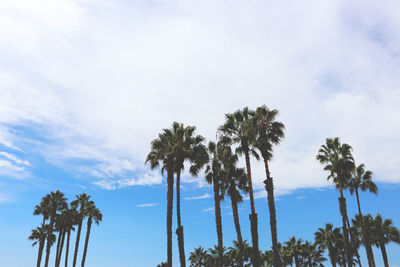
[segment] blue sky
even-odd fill
[[[71,199],[79,192],[89,192],[104,214],[104,223],[94,228],[88,255],[88,266],[154,266],[165,258],[165,180],[158,171],[150,171],[144,160],[152,141],[160,130],[175,121],[197,126],[197,132],[210,140],[214,140],[216,128],[224,121],[224,114],[246,106],[253,108],[263,104],[280,111],[279,119],[286,125],[286,138],[276,150],[271,168],[276,184],[279,238],[283,242],[290,234],[310,240],[315,230],[326,222],[340,224],[337,203],[337,193],[325,179],[326,175],[314,158],[325,137],[337,136],[354,147],[356,163],[363,163],[373,172],[380,189],[379,196],[362,195],[363,211],[392,218],[398,227],[400,222],[398,210],[400,186],[400,107],[400,21],[398,1],[323,1],[269,1],[231,2],[165,0],[161,1],[55,0],[38,2],[31,0],[3,0],[0,4],[0,162],[0,220],[2,243],[0,247],[8,266],[26,266],[33,262],[37,251],[27,240],[28,232],[39,224],[40,219],[32,216],[33,207],[51,190],[61,189]],[[195,246],[210,246],[216,242],[212,206],[211,190],[205,184],[203,177],[195,178],[183,174],[182,208],[187,254]],[[261,248],[266,249],[269,245],[263,164],[254,162],[252,166],[260,223]],[[234,237],[233,224],[229,209],[224,209],[223,216],[225,241],[228,245]],[[244,235],[248,238],[248,202],[240,206]],[[392,264],[400,265],[400,259],[395,252],[399,247],[391,246],[388,251]],[[354,214],[355,203],[349,198],[349,214]]]

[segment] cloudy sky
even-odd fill
[[[254,108],[263,104],[280,111],[279,120],[286,125],[286,138],[276,150],[270,169],[276,181],[277,194],[282,196],[312,189],[325,190],[329,186],[321,167],[315,160],[317,150],[327,137],[337,136],[354,147],[355,160],[374,172],[374,180],[389,188],[396,188],[400,181],[400,36],[399,1],[369,1],[208,1],[48,0],[39,2],[31,0],[1,0],[0,8],[0,204],[4,210],[39,202],[42,192],[60,188],[73,195],[83,190],[102,197],[139,192],[131,201],[139,211],[154,209],[164,213],[165,182],[159,171],[151,172],[144,162],[150,143],[162,129],[177,121],[197,126],[197,133],[213,141],[217,127],[223,123],[225,114],[247,106]],[[205,191],[202,176],[197,180],[185,174],[183,186],[189,189],[183,192],[184,202],[206,201],[212,191]],[[263,197],[264,166],[253,161],[256,196]],[[163,234],[164,216],[158,226]],[[211,208],[199,205],[199,211]],[[157,259],[163,259],[163,250]],[[125,266],[148,266],[143,263],[136,265]],[[152,198],[143,199],[143,194]]]

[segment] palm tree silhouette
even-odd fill
[[[205,267],[206,265],[207,251],[201,246],[197,248],[196,247],[194,251],[190,253],[189,259],[190,263],[190,267]]]
[[[65,198],[63,193],[58,190],[56,192],[52,192],[44,197],[45,198],[49,198],[48,200],[48,204],[50,208],[49,217],[50,220],[49,224],[46,250],[45,267],[48,267],[49,257],[50,256],[51,240],[53,233],[55,218],[58,211],[60,211],[64,210],[67,206],[66,198]]]
[[[167,173],[167,263],[168,267],[172,267],[172,226],[173,204],[173,196],[174,174],[175,167],[174,160],[175,162],[174,147],[174,140],[172,131],[168,129],[163,129],[163,133],[159,134],[158,138],[154,139],[151,144],[151,150],[146,159],[146,163],[150,163],[151,169],[155,169],[160,165],[162,165],[161,171],[163,175],[166,170]]]
[[[86,216],[88,217],[87,224],[87,230],[85,239],[84,252],[83,250],[82,262],[81,266],[84,267],[86,258],[88,245],[89,241],[89,238],[93,221],[94,221],[98,226],[101,221],[102,223],[103,216],[99,209],[96,207],[93,201],[90,201],[87,206],[86,211]]]
[[[301,248],[303,240],[301,238],[297,240],[295,236],[292,236],[289,240],[284,243],[285,246],[288,247],[291,252],[292,256],[293,255],[295,266],[298,267],[300,266],[300,260]]]
[[[327,223],[324,228],[318,228],[318,231],[314,233],[315,238],[315,242],[324,250],[327,248],[328,249],[328,253],[331,263],[333,267],[336,267],[337,249],[335,246],[335,240],[339,235],[340,237],[340,230],[339,228],[335,228],[334,229],[333,224]]]
[[[36,228],[31,231],[31,235],[27,238],[30,240],[35,242],[31,245],[34,246],[39,243],[38,255],[37,262],[37,267],[40,267],[45,241],[47,238],[49,227],[48,225],[44,224],[40,225],[42,226]],[[50,235],[50,240],[51,246],[55,241],[56,237],[53,233],[51,237]]]
[[[73,261],[73,267],[75,267],[77,262],[77,258],[79,246],[81,232],[83,220],[84,220],[87,214],[86,215],[86,210],[88,205],[90,201],[90,196],[84,193],[81,194],[76,196],[76,200],[72,201],[71,205],[74,209],[78,209],[79,206],[79,210],[78,218],[77,222],[78,226],[76,239],[75,246]]]
[[[257,137],[256,146],[259,150],[262,156],[263,157],[266,175],[265,186],[268,196],[268,202],[270,217],[270,226],[271,230],[272,246],[274,254],[274,266],[278,267],[282,265],[278,249],[277,231],[276,212],[274,198],[274,193],[273,178],[271,177],[268,162],[273,158],[272,149],[273,145],[279,144],[284,136],[284,125],[280,122],[275,121],[275,120],[279,112],[275,109],[270,111],[264,104],[256,109],[254,118],[256,121],[258,133]]]
[[[349,240],[349,229],[346,202],[343,192],[347,187],[351,172],[354,168],[354,160],[351,153],[351,147],[347,144],[341,144],[339,138],[327,138],[326,143],[322,145],[316,157],[319,162],[325,165],[323,169],[330,172],[328,179],[332,179],[340,193],[339,202],[340,212],[342,217],[344,241],[344,249],[346,254],[348,266],[352,266],[352,258]]]
[[[258,229],[257,214],[255,211],[254,197],[251,172],[250,155],[251,153],[258,161],[259,156],[254,147],[256,141],[257,129],[255,122],[256,121],[252,119],[255,113],[246,107],[242,110],[238,110],[232,114],[225,114],[226,119],[224,124],[218,129],[221,134],[229,138],[231,145],[237,144],[235,152],[240,155],[244,154],[246,163],[247,177],[248,181],[251,211],[250,217],[253,253],[252,262],[254,267],[259,267],[259,254]]]

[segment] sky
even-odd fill
[[[314,156],[327,137],[337,136],[352,146],[356,164],[365,163],[367,169],[372,171],[380,190],[378,196],[362,195],[363,212],[391,217],[399,228],[400,156],[400,29],[399,1],[394,0],[378,1],[274,1],[210,1],[42,0],[1,0],[0,5],[0,227],[2,261],[8,266],[28,266],[35,261],[37,250],[27,240],[30,230],[39,225],[41,219],[32,215],[33,208],[45,194],[60,188],[71,201],[80,192],[88,192],[104,215],[104,223],[93,229],[88,252],[87,266],[155,266],[166,258],[165,216],[166,210],[166,182],[159,169],[152,171],[144,162],[152,141],[163,128],[170,127],[173,121],[196,126],[197,132],[210,141],[215,140],[216,129],[224,122],[224,115],[246,106],[253,108],[264,104],[280,111],[278,119],[286,125],[285,140],[275,149],[271,167],[277,198],[279,241],[285,241],[291,234],[311,240],[316,229],[328,222],[340,225],[337,194]],[[217,242],[213,214],[212,189],[205,183],[203,174],[196,178],[184,173],[182,187],[182,218],[185,229],[186,255],[196,246],[210,247]],[[271,247],[264,187],[264,165],[252,158],[252,164],[257,211],[264,224],[260,225],[261,249]],[[229,200],[225,200],[223,216],[225,243],[229,246],[235,237]],[[246,200],[240,207],[244,237],[250,241],[248,222],[249,206]],[[399,246],[390,246],[388,251],[391,264],[400,266]],[[349,214],[357,213],[353,197],[348,196]],[[381,265],[381,257],[377,250],[376,259]],[[174,247],[175,262],[178,253],[176,243]]]

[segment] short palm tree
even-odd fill
[[[65,198],[63,193],[58,190],[56,192],[52,192],[49,194],[45,196],[45,198],[49,198],[49,202],[48,204],[50,208],[49,217],[49,224],[46,249],[45,267],[48,267],[49,259],[50,256],[51,240],[53,234],[54,224],[57,213],[58,212],[64,210],[67,206],[66,198]]]
[[[293,236],[283,244],[290,250],[292,255],[293,255],[295,266],[297,267],[301,266],[300,257],[303,240],[301,238],[297,240],[295,236]]]
[[[173,140],[174,140],[173,147],[175,161],[176,183],[176,194],[177,224],[178,224],[176,232],[178,239],[180,262],[180,267],[185,267],[186,263],[184,245],[184,236],[183,227],[181,222],[180,201],[180,179],[181,173],[184,168],[184,162],[188,161],[192,164],[189,171],[193,176],[197,176],[199,171],[208,160],[206,148],[203,144],[204,138],[200,135],[195,135],[195,126],[185,126],[180,123],[174,122],[172,126]]]
[[[351,178],[349,182],[349,190],[351,195],[355,194],[356,196],[359,214],[361,219],[363,216],[361,209],[359,195],[359,190],[364,191],[362,192],[368,191],[376,195],[378,191],[377,185],[372,181],[372,171],[365,171],[365,165],[361,164],[355,169]],[[370,240],[369,239],[369,234],[366,230],[362,221],[361,222],[361,237],[362,237],[367,256],[369,265],[371,267],[375,267],[375,264],[373,252]]]
[[[80,240],[81,231],[82,227],[83,220],[85,219],[86,215],[86,210],[88,205],[90,201],[90,195],[88,195],[84,193],[81,194],[76,196],[76,200],[72,201],[71,204],[72,207],[77,210],[79,206],[79,210],[77,224],[78,226],[76,239],[75,246],[73,261],[73,267],[75,267],[77,262],[77,258]]]
[[[45,241],[47,238],[48,230],[49,226],[44,224],[40,225],[42,226],[36,228],[31,231],[31,235],[28,238],[29,240],[34,241],[32,245],[33,247],[37,244],[39,244],[38,256],[37,261],[37,267],[40,267]],[[56,237],[53,233],[50,238],[51,246],[55,241]]]
[[[274,266],[278,267],[282,265],[278,249],[277,231],[276,212],[274,198],[274,192],[273,179],[271,176],[268,162],[272,159],[273,155],[272,151],[273,145],[278,145],[284,136],[284,126],[281,122],[277,122],[276,118],[278,114],[278,109],[270,110],[264,105],[256,109],[254,118],[256,122],[258,133],[256,142],[256,146],[259,150],[262,156],[263,157],[266,175],[265,186],[268,196],[268,202],[270,217],[270,223],[272,243],[272,247],[274,254]]]
[[[216,226],[218,245],[217,247],[218,249],[217,266],[223,266],[223,247],[224,249],[223,242],[222,223],[220,203],[224,196],[223,189],[223,182],[226,176],[226,174],[223,168],[223,162],[222,162],[224,150],[224,144],[221,142],[216,143],[210,141],[208,145],[208,150],[210,161],[207,165],[205,171],[205,178],[208,183],[213,185],[214,199],[214,206]]]
[[[328,253],[331,263],[333,267],[336,267],[337,249],[335,246],[335,238],[340,235],[340,231],[339,228],[335,228],[334,229],[333,224],[327,223],[324,228],[318,228],[318,231],[314,233],[315,238],[315,242],[324,250],[327,248],[328,249]]]
[[[327,138],[325,144],[321,146],[316,158],[320,163],[324,165],[324,170],[329,171],[328,180],[332,179],[340,193],[339,201],[340,213],[342,217],[344,241],[344,249],[346,254],[348,266],[352,266],[352,256],[350,248],[349,237],[348,217],[347,213],[346,200],[342,192],[347,188],[351,173],[354,169],[354,160],[351,151],[352,147],[347,144],[341,144],[339,138],[335,138]]]
[[[252,262],[254,267],[259,267],[259,252],[258,229],[257,214],[255,211],[254,197],[252,180],[250,158],[251,153],[258,161],[259,156],[255,149],[255,147],[257,132],[256,122],[253,118],[255,113],[246,107],[242,110],[238,110],[232,114],[225,114],[226,119],[224,124],[218,128],[220,134],[230,139],[230,145],[237,145],[235,152],[239,155],[243,155],[244,153],[245,158],[249,191],[251,211],[250,217],[253,253]]]
[[[49,219],[50,215],[50,208],[49,204],[50,200],[50,194],[48,194],[44,197],[43,197],[39,205],[36,205],[34,209],[33,215],[42,215],[43,217],[43,222],[41,223],[45,224],[45,221]]]
[[[172,267],[172,226],[173,204],[173,196],[174,174],[175,166],[174,143],[173,132],[169,129],[164,129],[162,133],[157,138],[152,141],[151,146],[151,150],[146,159],[146,163],[150,163],[151,169],[155,169],[161,165],[161,173],[163,174],[167,171],[167,263],[168,267]]]
[[[308,241],[306,241],[302,247],[302,262],[303,266],[310,267],[321,267],[325,266],[321,263],[327,260],[326,259],[323,255],[323,249],[315,243],[312,243]]]
[[[385,219],[384,221],[382,217],[379,213],[375,218],[373,223],[372,238],[371,238],[373,242],[377,247],[381,249],[382,256],[384,261],[385,267],[389,267],[389,263],[386,250],[386,245],[391,242],[395,243],[400,244],[400,231],[393,225],[393,221],[390,219]]]
[[[190,253],[189,259],[190,263],[190,267],[205,267],[206,265],[207,251],[202,248],[201,246],[197,248],[196,247],[194,251]]]
[[[86,258],[89,240],[91,229],[91,228],[93,221],[94,221],[98,226],[101,221],[102,223],[103,216],[99,209],[96,207],[93,201],[90,201],[86,209],[86,214],[88,218],[87,223],[87,230],[85,239],[84,252],[83,250],[82,262],[81,267],[84,267]]]

